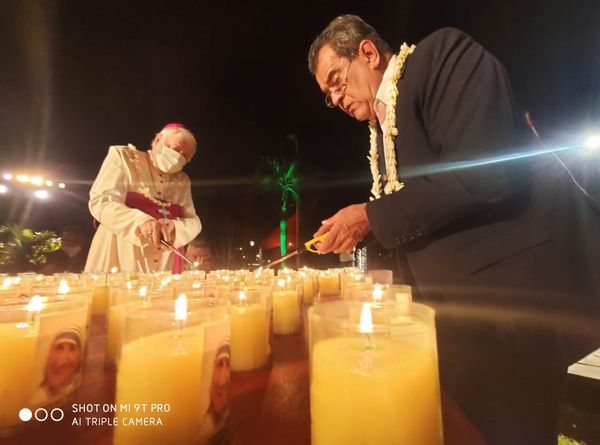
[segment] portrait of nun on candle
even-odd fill
[[[230,386],[230,359],[231,355],[230,342],[230,337],[226,337],[221,342],[216,352],[213,365],[211,368],[212,374],[210,378],[209,406],[205,416],[202,422],[201,431],[203,436],[208,444],[220,444],[226,442],[226,424],[229,412]]]
[[[82,357],[82,341],[81,328],[76,325],[71,325],[64,328],[60,329],[53,339],[47,354],[43,371],[43,379],[31,398],[34,405],[46,405],[61,401],[75,391],[79,385],[81,377]]]

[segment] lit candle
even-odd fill
[[[140,444],[159,445],[167,443],[184,444],[197,442],[202,420],[207,407],[202,405],[202,382],[204,343],[203,325],[187,326],[188,313],[186,296],[182,293],[175,302],[175,311],[170,314],[172,320],[177,325],[176,329],[151,335],[133,340],[123,345],[117,377],[116,402],[118,407],[128,403],[132,408],[132,412],[118,412],[117,417],[117,425],[114,431],[114,445]],[[170,407],[170,412],[133,412],[133,407],[145,403],[148,408],[153,404],[168,403]],[[130,418],[160,418],[162,425],[157,426],[128,424]]]
[[[374,302],[382,302],[384,293],[381,285],[379,284],[375,284],[374,287],[372,297]]]
[[[60,296],[64,297],[66,295],[70,292],[70,286],[69,286],[67,281],[63,279],[61,279],[59,283],[59,288],[58,286],[57,292]]]
[[[245,371],[259,368],[267,362],[269,352],[268,349],[268,315],[266,306],[259,301],[248,301],[245,291],[239,291],[237,304],[233,304],[231,308],[231,369],[235,371]]]
[[[0,438],[3,431],[8,431],[12,428],[22,423],[18,415],[20,409],[30,406],[30,400],[33,388],[32,383],[34,372],[36,349],[39,325],[37,316],[44,306],[42,298],[34,295],[30,300],[25,311],[22,305],[18,305],[2,307],[0,318],[0,351],[2,351],[2,359],[0,363]]]
[[[439,445],[443,443],[437,361],[434,342],[435,334],[426,323],[414,320],[404,334],[386,335],[377,336],[379,326],[372,323],[371,304],[363,302],[358,332],[352,335],[345,329],[337,329],[348,324],[348,320],[336,320],[333,315],[325,322],[326,316],[316,317],[311,316],[311,331],[322,338],[312,340],[310,401],[313,445],[346,444],[386,444]],[[322,334],[332,322],[337,324],[328,338]],[[415,335],[423,338],[415,342]]]
[[[297,282],[293,281],[288,282],[283,279],[279,279],[276,287],[273,292],[273,332],[276,334],[291,334],[299,331],[301,323],[301,317],[300,306],[298,298]]]

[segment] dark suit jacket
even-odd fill
[[[552,154],[481,165],[470,168],[458,168],[463,161],[481,161],[541,147],[525,146],[521,137],[521,117],[515,112],[508,78],[502,65],[480,45],[467,35],[455,29],[446,28],[435,32],[420,42],[408,60],[403,78],[398,81],[396,156],[400,176],[406,186],[400,191],[369,203],[366,209],[374,235],[387,249],[399,246],[406,256],[416,284],[423,295],[452,294],[459,296],[475,295],[479,298],[504,298],[510,296],[525,300],[588,305],[597,303],[600,286],[600,219],[597,210],[574,184],[569,175]],[[379,138],[380,159],[383,159],[383,144]]]

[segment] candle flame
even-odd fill
[[[30,312],[37,312],[41,311],[44,307],[44,303],[42,297],[38,295],[34,295],[30,300],[27,305],[27,310]]]
[[[131,281],[127,281],[126,284],[127,289],[130,290],[132,289],[132,285]]]
[[[181,321],[185,321],[187,318],[187,300],[186,295],[183,293],[179,295],[180,296],[176,299],[175,306],[175,320]]]
[[[241,304],[245,303],[246,299],[246,295],[244,291],[240,291],[239,294],[239,300]]]
[[[198,266],[199,268],[200,264],[198,261],[194,261],[196,262],[193,262],[193,267],[197,268]]]
[[[3,284],[1,284],[5,287],[7,287],[11,286],[12,282],[11,278],[7,278],[3,280]]]
[[[144,298],[146,297],[148,292],[148,288],[146,285],[142,285],[139,289],[139,294],[140,298]]]
[[[192,285],[192,288],[195,289],[200,289],[202,287],[202,283],[196,282],[195,281]]]
[[[367,334],[373,333],[373,324],[372,319],[371,306],[369,302],[365,302],[362,307],[359,328],[359,332]]]
[[[64,295],[70,292],[70,288],[66,280],[62,279],[64,280],[60,280],[59,286],[58,289],[58,293]]]
[[[286,280],[284,279],[279,279],[277,283],[277,284],[280,288],[284,288],[286,283]]]
[[[377,302],[378,302],[382,301],[383,297],[383,290],[380,284],[375,284],[373,292],[373,300]]]
[[[12,284],[17,285],[21,282],[21,277],[14,277],[12,281]]]
[[[112,267],[110,271],[110,272],[114,274],[118,272],[119,269],[115,266],[116,267]]]

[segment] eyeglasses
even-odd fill
[[[331,96],[334,94],[343,95],[347,87],[347,83],[349,70],[351,64],[353,60],[349,60],[343,82],[342,78],[337,70],[330,75],[331,81],[328,81],[329,85],[325,94],[325,103],[327,107],[332,108],[336,106]]]

